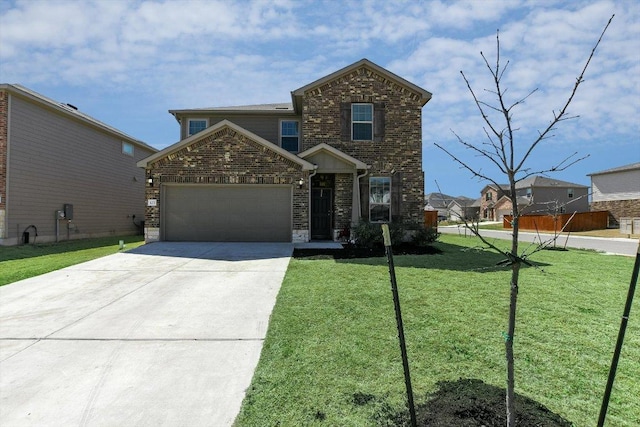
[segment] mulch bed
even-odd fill
[[[418,404],[416,410],[417,426],[444,427],[454,426],[465,427],[501,427],[506,425],[506,416],[505,389],[489,385],[478,379],[460,379],[456,381],[445,381],[439,383],[439,390],[431,396],[426,403]],[[569,427],[573,424],[532,399],[516,394],[516,425],[531,427]],[[396,424],[400,426],[410,425],[405,418],[404,423]]]
[[[294,249],[293,254],[293,258],[304,259],[352,259],[361,258],[384,257],[386,256],[384,247],[370,248],[361,248],[351,245],[343,245],[343,249]],[[392,247],[393,255],[413,255],[438,254],[442,252],[438,249],[431,246],[417,246],[409,244],[403,244]]]

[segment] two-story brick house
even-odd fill
[[[137,163],[146,170],[147,190],[146,240],[235,241],[284,241],[303,242],[315,239],[338,239],[361,219],[377,222],[408,221],[419,223],[423,222],[422,107],[432,98],[430,93],[366,59],[364,59],[291,92],[292,103],[217,108],[170,110],[180,124],[181,141]]]
[[[544,215],[562,213],[585,212],[589,210],[588,197],[588,187],[578,184],[541,176],[531,176],[517,182],[515,186],[518,206],[520,214],[533,215]],[[495,221],[501,221],[505,215],[512,215],[513,211],[509,188],[506,184],[498,186],[489,183],[481,192],[481,212],[482,218]]]
[[[500,199],[510,194],[509,185],[507,184],[501,184],[498,186],[492,183],[487,185],[481,190],[480,207],[480,218],[485,220],[494,221],[498,220],[496,209],[496,205]]]

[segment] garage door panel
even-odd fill
[[[164,194],[165,199],[163,229],[164,240],[179,241],[291,241],[291,186],[246,186],[172,185],[165,187]]]

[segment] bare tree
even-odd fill
[[[568,115],[568,108],[583,81],[587,69],[602,39],[614,16],[612,15],[594,46],[567,99],[558,111],[553,111],[553,117],[547,127],[541,130],[520,156],[516,153],[516,130],[513,123],[513,112],[538,90],[532,90],[529,94],[513,102],[509,101],[506,96],[507,91],[501,83],[509,64],[508,60],[504,67],[501,64],[499,31],[496,37],[496,64],[492,66],[486,56],[480,52],[485,64],[493,79],[494,88],[486,91],[495,97],[491,103],[481,100],[471,85],[466,75],[461,71],[462,77],[485,123],[484,132],[487,141],[480,143],[468,142],[454,132],[458,142],[478,156],[488,160],[501,176],[508,178],[513,215],[513,231],[510,251],[502,250],[482,236],[477,225],[465,223],[468,228],[488,246],[504,255],[506,259],[503,264],[511,266],[510,293],[510,301],[508,319],[508,330],[504,335],[507,366],[507,385],[506,402],[508,427],[515,426],[514,388],[515,388],[513,347],[515,332],[520,270],[522,265],[531,265],[527,259],[533,253],[519,253],[518,242],[520,212],[517,201],[516,183],[532,175],[562,171],[587,157],[578,158],[576,152],[547,169],[534,171],[526,167],[527,163],[535,149],[544,141],[553,136],[553,132],[561,122],[578,117]],[[464,169],[468,170],[474,177],[491,182],[499,187],[498,182],[488,173],[459,158],[441,145],[434,144],[446,153]],[[489,113],[497,113],[498,119],[489,118]]]

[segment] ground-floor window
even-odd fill
[[[391,217],[391,177],[371,177],[369,181],[369,217],[371,222],[389,222]]]

